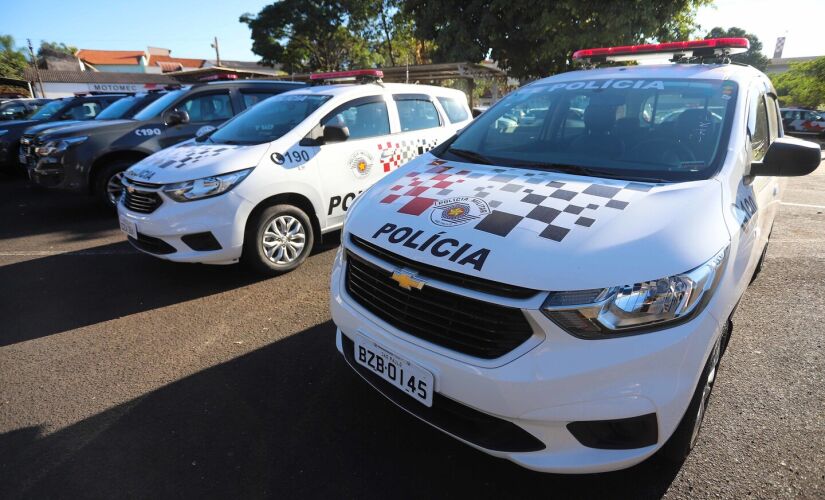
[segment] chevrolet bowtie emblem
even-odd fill
[[[424,287],[425,283],[424,281],[416,279],[415,274],[407,271],[398,270],[391,275],[391,279],[397,282],[401,289],[410,290],[414,288],[420,290]]]

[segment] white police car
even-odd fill
[[[534,470],[567,473],[606,471],[635,465],[661,448],[667,457],[683,459],[695,442],[720,359],[731,333],[731,315],[764,257],[783,186],[778,177],[809,174],[820,162],[819,146],[783,136],[774,89],[766,76],[751,67],[726,63],[726,55],[749,46],[744,38],[578,51],[576,58],[619,59],[666,53],[701,63],[616,67],[569,72],[535,82],[508,95],[450,140],[383,179],[350,208],[331,280],[331,309],[337,328],[337,346],[353,369],[385,396],[414,415],[466,443]]]
[[[358,194],[411,159],[433,148],[472,120],[465,95],[459,90],[429,86],[380,83],[381,71],[359,70],[350,72],[313,75],[315,82],[359,79],[363,84],[321,85],[288,92],[269,98],[221,126],[215,131],[146,158],[126,171],[123,183],[125,188],[119,207],[120,224],[135,248],[172,261],[226,264],[242,260],[263,272],[285,272],[300,266],[321,234],[341,228],[344,215]]]

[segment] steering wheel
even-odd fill
[[[696,158],[692,150],[685,145],[676,141],[663,139],[651,139],[639,143],[629,151],[629,157],[638,159],[642,157],[667,164],[673,164],[677,165],[685,161],[696,161]],[[656,151],[652,156],[650,150]],[[640,155],[644,150],[646,154]]]

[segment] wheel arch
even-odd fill
[[[244,229],[244,236],[250,231],[250,226],[260,213],[267,208],[275,205],[284,204],[292,205],[300,209],[306,213],[310,220],[315,238],[316,242],[320,242],[322,238],[320,221],[315,206],[309,198],[302,194],[294,192],[288,192],[274,195],[264,199],[257,204],[250,213],[247,218]]]
[[[104,154],[95,159],[90,170],[89,177],[88,187],[90,194],[92,194],[96,183],[97,177],[104,166],[114,161],[129,160],[139,161],[147,157],[151,154],[146,152],[133,150],[120,150],[118,151],[111,151]]]

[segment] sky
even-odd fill
[[[18,45],[23,46],[27,37],[37,46],[40,40],[60,42],[79,48],[119,50],[141,50],[153,46],[172,49],[172,56],[212,59],[216,56],[210,45],[214,36],[218,36],[222,59],[254,61],[259,59],[251,50],[250,30],[237,19],[245,12],[257,13],[272,0],[131,0],[0,0],[0,34],[12,34]],[[698,12],[697,20],[705,31],[715,26],[737,26],[757,35],[763,43],[765,54],[771,58],[777,36],[785,35],[787,39],[783,57],[825,55],[825,0],[716,0],[715,7],[704,7]]]

